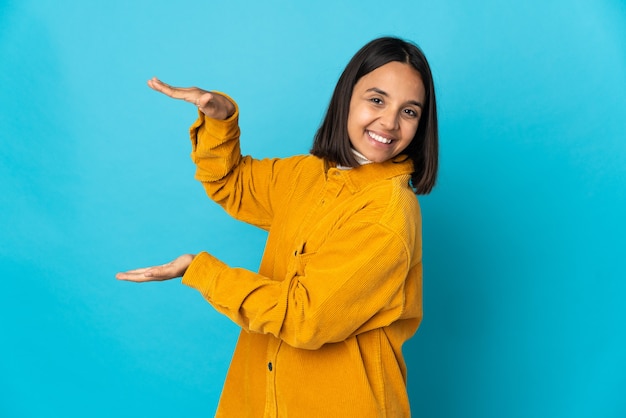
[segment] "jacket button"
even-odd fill
[[[268,363],[268,368],[270,372],[273,370],[273,366],[271,362]]]

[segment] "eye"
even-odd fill
[[[418,113],[414,110],[409,108],[406,109],[405,108],[403,112],[408,116],[412,118],[414,118],[418,117]]]
[[[373,103],[376,104],[381,104],[383,103],[382,99],[381,99],[377,97],[376,97],[368,99]]]

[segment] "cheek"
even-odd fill
[[[420,122],[409,122],[404,126],[403,127],[403,140],[407,142],[407,144],[412,141],[412,140],[415,136],[418,128],[418,123]]]
[[[356,106],[350,108],[350,112],[348,116],[348,127],[352,127],[356,129],[362,130],[370,124],[374,118],[371,111],[367,107],[363,106]]]
[[[358,135],[363,128],[364,122],[363,112],[357,107],[351,107],[349,113],[348,117],[347,122],[348,131],[350,135]]]

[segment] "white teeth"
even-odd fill
[[[390,144],[392,141],[389,139],[385,138],[370,131],[367,131],[367,132],[370,137],[378,142],[386,144]]]

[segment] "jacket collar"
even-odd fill
[[[343,179],[350,192],[355,193],[361,190],[374,182],[404,175],[407,175],[407,184],[413,171],[413,162],[407,155],[398,155],[392,159],[381,163],[371,163],[348,169],[338,169],[337,167],[328,165],[325,161],[326,175],[327,179],[339,176]]]

